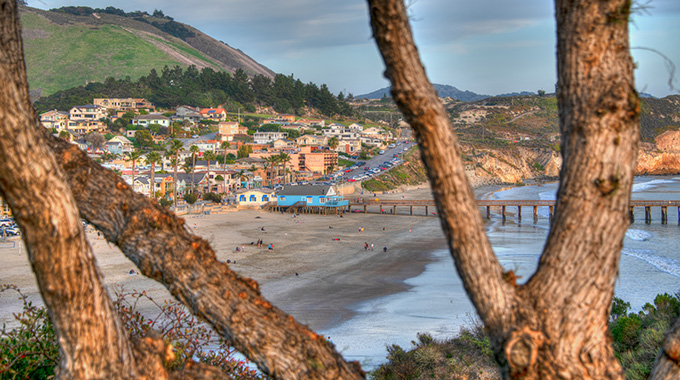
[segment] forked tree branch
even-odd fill
[[[433,191],[443,229],[446,235],[455,264],[467,292],[486,326],[493,330],[502,331],[503,325],[511,324],[513,315],[510,311],[517,299],[514,294],[514,281],[504,282],[503,270],[493,252],[487,237],[474,194],[466,176],[454,133],[446,113],[426,75],[414,43],[403,0],[368,0],[374,37],[387,67],[385,75],[392,83],[392,96],[414,131]]]

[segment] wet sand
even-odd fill
[[[210,242],[219,260],[224,262],[231,261],[230,267],[239,274],[253,278],[260,283],[263,295],[273,303],[313,329],[324,329],[344,321],[354,315],[351,306],[360,302],[406,290],[405,280],[419,275],[432,260],[431,252],[447,247],[438,218],[418,216],[359,214],[339,216],[298,215],[253,211],[239,211],[234,213],[193,216],[185,216],[187,227]],[[87,233],[109,291],[123,286],[125,290],[143,290],[157,301],[173,298],[162,285],[140,275],[129,275],[130,270],[137,268],[114,246],[108,244],[93,229]],[[36,305],[42,302],[21,241],[16,241],[15,248],[7,243],[0,244],[4,264],[0,269],[0,283],[18,285]],[[0,323],[7,322],[9,328],[13,323],[12,313],[21,312],[21,305],[12,293],[0,293]],[[421,186],[407,191],[388,194],[378,194],[379,198],[432,199],[429,187]],[[492,186],[476,189],[478,197],[494,189]],[[142,305],[142,309],[151,316],[155,310],[151,305]],[[373,251],[364,251],[364,242],[375,245]],[[253,243],[262,238],[263,248],[257,248]],[[245,245],[245,252],[236,252],[235,247]],[[273,243],[274,251],[267,250],[268,243]]]

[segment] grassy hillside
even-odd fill
[[[39,14],[25,13],[22,18],[27,69],[31,90],[41,89],[43,97],[60,90],[85,84],[90,81],[103,81],[107,77],[123,78],[129,76],[134,79],[147,74],[153,68],[160,68],[178,64],[178,62],[152,44],[137,37],[119,26],[107,25],[100,27],[92,27],[84,25],[55,25]]]
[[[212,38],[189,26],[164,19],[149,17],[132,18],[106,13],[79,15],[21,7],[21,17],[25,54],[30,87],[34,96],[45,96],[90,82],[102,82],[108,77],[119,79],[129,77],[134,80],[149,73],[152,67],[159,71],[165,66],[171,67],[178,65],[185,68],[194,64],[199,70],[208,67],[233,73],[240,68],[250,75],[262,74],[271,77],[275,74],[240,51]],[[174,30],[164,27],[170,23],[181,30],[170,35],[166,30]]]

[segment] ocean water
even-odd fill
[[[436,338],[444,339],[455,335],[462,326],[470,324],[476,314],[465,293],[448,251],[433,252],[436,261],[428,265],[422,274],[406,281],[411,287],[407,291],[354,305],[357,316],[341,324],[320,332],[329,337],[346,359],[359,361],[367,371],[386,361],[387,346],[396,344],[405,349],[411,348],[419,333],[425,332]],[[660,208],[652,209],[652,223],[644,223],[644,209],[636,208],[635,221],[626,233],[620,264],[620,272],[615,295],[630,303],[633,310],[638,310],[660,293],[675,293],[680,291],[680,249],[680,229],[679,216],[674,208],[668,209],[668,224],[661,224]],[[538,209],[539,219],[534,223],[531,208],[525,208],[521,222],[509,212],[505,223],[498,214],[493,214],[487,225],[487,233],[498,259],[506,270],[514,270],[520,277],[519,282],[525,282],[535,270],[549,229],[548,207]],[[638,200],[680,200],[680,177],[638,177],[635,182],[632,198]],[[555,199],[557,183],[538,186],[526,186],[497,192],[489,196],[490,199]]]

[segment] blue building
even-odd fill
[[[331,185],[311,185],[307,186],[287,186],[277,193],[277,206],[312,206],[335,207],[348,206],[348,201],[344,201],[341,196],[337,196],[335,191]]]

